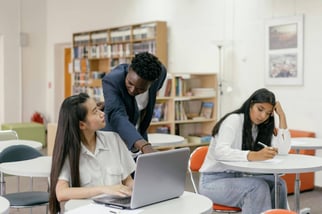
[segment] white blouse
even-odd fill
[[[247,156],[250,150],[241,150],[242,146],[242,134],[244,118],[244,114],[230,114],[222,123],[219,132],[213,137],[209,146],[209,149],[204,162],[199,172],[222,172],[227,170],[219,161],[248,161]],[[288,129],[279,129],[277,135],[272,137],[272,146],[277,147],[280,154],[286,154],[289,152],[291,145],[291,140],[290,133]]]
[[[117,133],[113,132],[101,131],[97,131],[96,148],[94,154],[87,149],[83,144],[81,149],[79,165],[81,187],[92,186],[110,185],[121,184],[122,180],[128,177],[135,169],[136,165],[129,151],[122,140]],[[71,183],[70,165],[69,164],[68,158],[67,158],[60,173],[59,180],[63,180],[67,181]]]

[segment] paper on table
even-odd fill
[[[84,214],[93,213],[98,214],[102,213],[107,214],[105,213],[116,214],[137,214],[143,211],[142,209],[128,210],[123,210],[111,208],[101,204],[97,204],[92,203],[85,205],[71,210],[64,213],[67,214]]]
[[[279,163],[283,160],[278,158],[275,157],[275,158],[262,161],[260,162],[273,163]]]

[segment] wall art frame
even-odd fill
[[[265,85],[303,85],[303,25],[304,15],[297,15],[290,17],[284,17],[271,19],[266,21],[265,26],[265,74]]]

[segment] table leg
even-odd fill
[[[300,213],[300,174],[298,173],[296,173],[295,183],[294,190],[295,194],[294,192],[295,196],[295,209],[296,213]]]
[[[274,184],[275,194],[275,209],[279,208],[279,194],[280,196],[279,191],[280,193],[279,189],[278,180],[279,176],[276,172],[274,175],[274,180],[275,180]]]
[[[4,175],[1,171],[0,176],[0,195],[4,195],[6,192],[6,186],[4,178]]]

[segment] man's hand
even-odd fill
[[[133,145],[143,153],[147,153],[156,152],[155,148],[154,150],[150,143],[149,144],[146,140],[142,139],[137,141],[135,141],[137,142]]]

